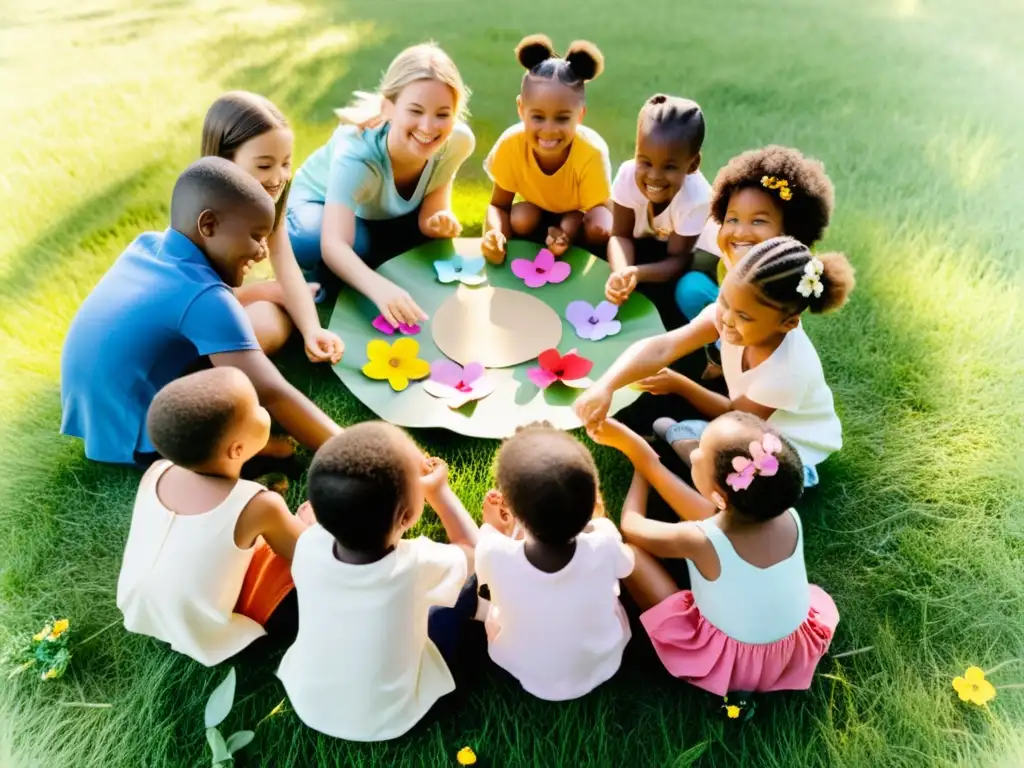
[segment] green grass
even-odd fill
[[[300,159],[324,141],[332,129],[331,111],[356,87],[369,88],[402,45],[433,37],[449,49],[475,93],[471,106],[480,149],[460,176],[456,199],[462,221],[479,228],[486,199],[482,153],[512,120],[519,73],[510,51],[522,34],[544,29],[562,46],[578,36],[595,39],[606,51],[609,71],[590,89],[588,122],[605,136],[618,163],[631,152],[635,114],[644,97],[661,90],[694,96],[709,114],[704,164],[708,176],[734,153],[769,142],[789,143],[824,160],[837,187],[838,211],[825,246],[850,253],[860,280],[851,305],[839,316],[808,321],[838,401],[848,444],[824,466],[822,486],[803,505],[810,576],[833,594],[843,619],[810,693],[766,697],[753,723],[741,729],[726,725],[701,693],[666,677],[639,636],[614,681],[571,705],[538,702],[490,672],[459,710],[390,744],[352,745],[316,735],[286,710],[261,724],[240,765],[448,765],[467,743],[495,766],[685,766],[689,765],[1012,766],[1024,764],[1024,691],[1004,689],[985,712],[957,702],[949,681],[972,662],[985,668],[1024,655],[1024,418],[1021,405],[1022,251],[1015,227],[1024,208],[1024,162],[1020,153],[1024,10],[1013,0],[895,0],[632,4],[600,1],[496,5],[463,1],[284,0],[264,7],[236,0],[117,3],[113,0],[0,2],[0,68],[5,106],[0,145],[0,303],[0,642],[37,629],[50,614],[70,616],[79,641],[112,625],[77,651],[67,677],[47,685],[27,676],[0,683],[0,766],[187,766],[203,764],[202,703],[225,671],[204,668],[116,625],[115,584],[138,475],[85,462],[79,443],[58,436],[60,343],[77,306],[123,247],[141,230],[164,228],[174,176],[197,154],[203,110],[225,88],[244,87],[268,94],[292,117]],[[456,493],[476,512],[496,444],[424,432],[415,438],[451,462]],[[271,659],[239,662],[238,703],[226,727],[252,727],[283,699]],[[284,355],[284,371],[343,424],[370,417],[328,370],[312,369],[293,348]],[[628,469],[618,455],[596,452],[613,509],[621,502]],[[1024,682],[1024,662],[997,671],[996,684]]]

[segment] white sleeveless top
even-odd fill
[[[239,480],[226,499],[211,511],[195,515],[179,515],[167,509],[159,500],[156,491],[160,478],[173,464],[162,460],[143,479],[138,491],[117,588],[117,605],[124,615],[124,626],[129,631],[147,635],[169,643],[173,649],[211,667],[232,656],[266,633],[258,623],[233,611],[255,549],[240,550],[235,544],[234,535],[237,519],[251,499],[266,488],[251,481]]]
[[[797,528],[798,537],[794,553],[788,558],[767,568],[754,566],[740,557],[723,531],[708,518],[697,523],[715,549],[721,565],[720,576],[712,582],[705,579],[691,561],[687,561],[695,602],[704,618],[732,639],[749,644],[767,644],[785,638],[798,628],[808,616],[810,605],[810,593],[803,554],[802,527],[798,513],[791,509]]]

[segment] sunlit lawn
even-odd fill
[[[220,0],[203,3],[39,0],[0,8],[0,68],[5,113],[0,125],[0,345],[0,641],[36,630],[51,615],[69,615],[79,641],[108,628],[76,651],[67,677],[55,683],[0,677],[0,766],[166,766],[207,764],[202,724],[204,698],[227,669],[208,670],[120,627],[113,594],[138,474],[85,462],[80,443],[59,437],[59,349],[75,309],[118,253],[140,230],[163,229],[174,176],[197,154],[202,115],[210,101],[227,88],[245,87],[271,96],[293,120],[301,159],[332,131],[332,110],[356,87],[368,89],[401,46],[432,37],[449,49],[475,93],[471,105],[479,149],[458,180],[457,213],[478,232],[487,194],[480,163],[486,149],[512,120],[519,74],[511,49],[523,34],[543,29],[561,46],[578,37],[594,38],[607,53],[608,71],[590,90],[587,121],[607,138],[616,164],[630,154],[637,108],[658,90],[691,95],[703,104],[710,124],[703,163],[709,176],[734,153],[769,142],[789,143],[824,160],[837,187],[837,214],[824,247],[847,251],[858,269],[859,288],[842,315],[808,321],[839,403],[848,445],[824,467],[822,488],[803,505],[810,575],[834,595],[843,619],[811,692],[764,699],[753,721],[741,728],[724,721],[714,701],[663,674],[638,636],[614,681],[577,703],[547,705],[489,671],[457,710],[389,745],[352,745],[316,735],[287,708],[261,723],[241,765],[448,765],[467,743],[494,766],[879,765],[1024,765],[1024,691],[1004,689],[984,712],[957,701],[949,681],[973,662],[985,668],[1024,655],[1024,444],[1020,223],[1024,206],[1024,163],[1019,152],[1024,87],[1024,10],[1018,2],[783,0],[779,2],[486,4],[462,1],[283,0],[271,5]],[[496,444],[422,432],[415,437],[451,463],[456,492],[477,512]],[[273,659],[239,662],[239,701],[227,727],[253,727],[284,698]],[[294,348],[282,360],[286,373],[343,424],[370,417],[328,370],[312,369]],[[618,508],[628,474],[619,456],[597,452],[612,508]],[[1024,682],[1024,662],[993,674],[996,685]]]

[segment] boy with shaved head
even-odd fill
[[[146,429],[146,412],[157,390],[207,359],[215,366],[233,366],[249,376],[263,406],[297,440],[313,450],[341,429],[284,378],[266,356],[243,309],[231,291],[240,284],[251,267],[266,256],[266,242],[274,223],[274,203],[256,180],[238,166],[223,158],[207,157],[186,168],[175,185],[171,205],[171,227],[162,233],[146,232],[135,239],[88,296],[73,320],[64,344],[61,363],[62,433],[83,438],[87,457],[98,461],[146,465],[157,455]]]

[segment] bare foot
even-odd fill
[[[269,440],[267,444],[257,455],[275,459],[284,459],[289,458],[294,455],[296,448],[295,444],[291,437],[285,436],[272,436]]]

